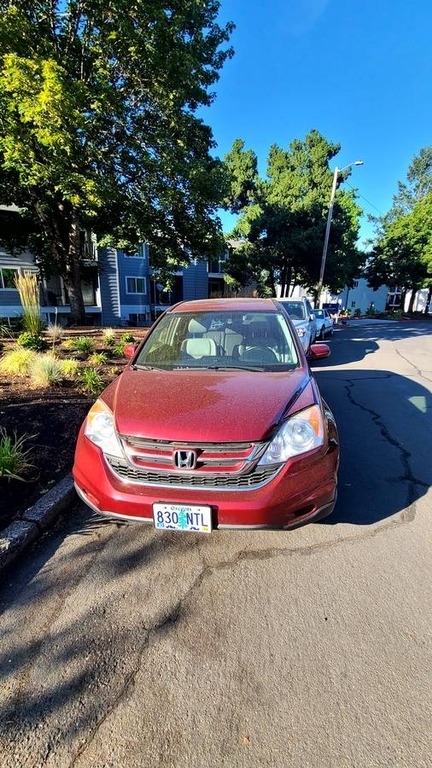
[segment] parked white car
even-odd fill
[[[333,320],[329,313],[327,309],[312,309],[313,313],[316,319],[316,339],[324,340],[327,335],[333,335],[334,325]]]

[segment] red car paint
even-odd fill
[[[122,373],[99,398],[112,411],[114,427],[122,445],[121,457],[110,457],[86,435],[86,421],[82,426],[77,442],[73,475],[78,493],[91,508],[109,515],[153,523],[153,503],[210,505],[213,527],[292,527],[329,514],[335,505],[339,454],[337,429],[333,416],[322,399],[292,324],[271,299],[220,299],[184,302],[172,308],[155,324]],[[264,318],[279,331],[282,327],[290,344],[294,361],[289,368],[280,352],[276,363],[260,367],[255,363],[244,363],[249,350],[239,344],[238,359],[231,356],[204,358],[188,359],[163,369],[146,365],[137,367],[156,336],[158,323],[176,322],[175,318],[197,318],[198,325],[212,317],[212,312],[221,326],[224,317]],[[301,417],[312,405],[322,421],[322,443],[273,467],[257,465],[255,456],[261,456],[279,428],[297,414]],[[192,453],[196,465],[189,471],[174,465],[174,452],[183,449]],[[317,357],[329,356],[327,345],[315,345]],[[200,336],[212,336],[208,330]]]

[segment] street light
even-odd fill
[[[333,180],[328,213],[321,263],[319,280],[317,288],[317,305],[319,306],[320,295],[322,290],[327,254],[333,211],[334,202],[338,177],[344,170],[353,166],[363,165],[363,160],[357,160],[339,169],[337,166],[334,171]]]

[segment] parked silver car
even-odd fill
[[[297,299],[279,298],[278,300],[282,307],[290,317],[296,329],[305,353],[308,354],[311,344],[315,341],[317,333],[316,319],[310,301],[305,297],[295,298]]]

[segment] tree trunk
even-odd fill
[[[79,221],[77,214],[73,211],[69,239],[69,252],[67,262],[67,268],[65,277],[65,281],[69,296],[70,308],[70,321],[72,325],[85,325],[86,318],[81,283],[81,245]]]
[[[412,313],[413,311],[414,303],[416,296],[417,291],[417,287],[416,286],[412,286],[411,288],[411,292],[408,309],[407,312]]]
[[[428,295],[426,301],[424,312],[424,313],[426,316],[429,312],[430,307],[432,299],[432,286],[430,286],[428,291]]]
[[[269,283],[271,291],[273,296],[276,296],[276,285],[275,281],[274,270],[270,267],[269,274]]]

